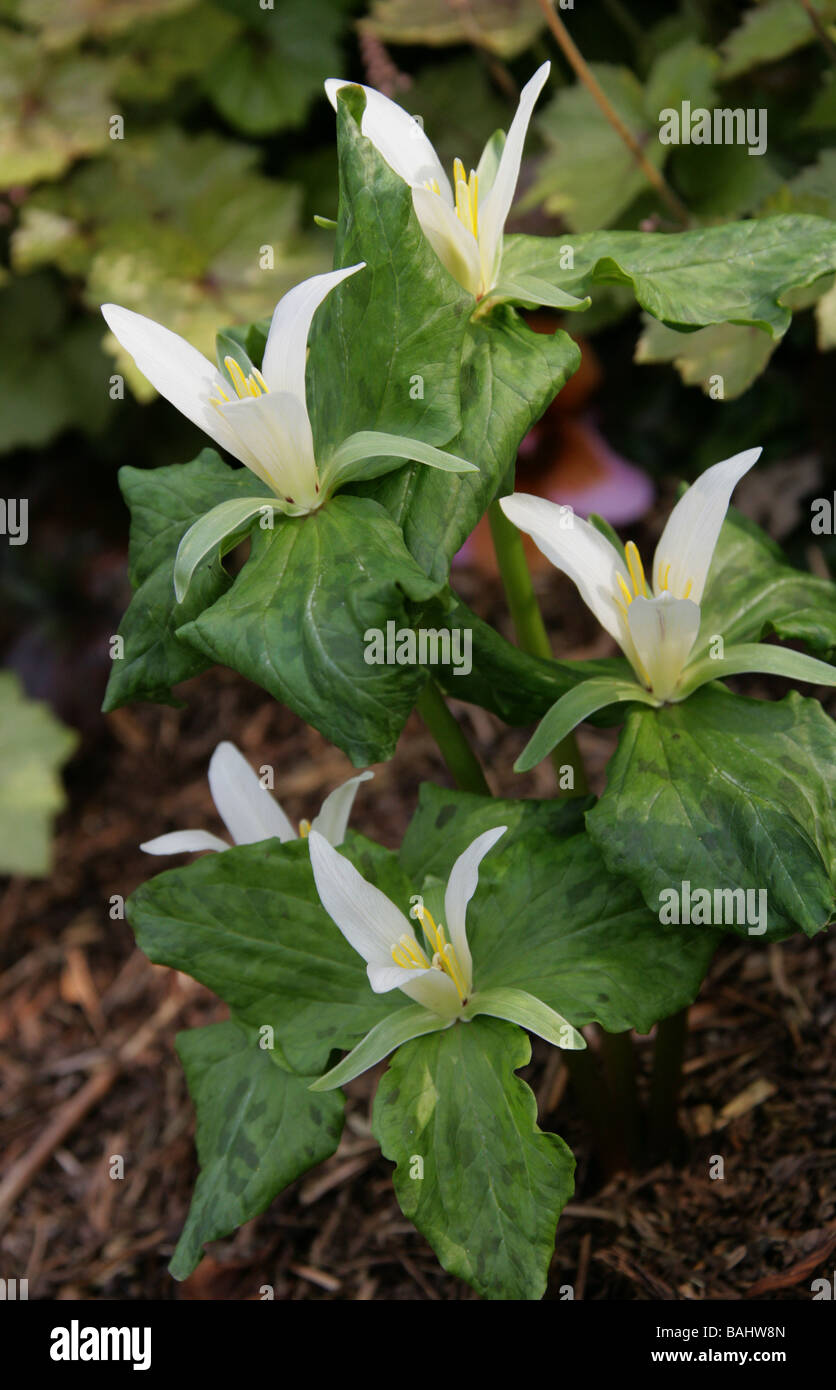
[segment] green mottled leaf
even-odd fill
[[[777,339],[786,331],[792,314],[783,301],[788,292],[808,285],[836,268],[836,227],[825,218],[787,215],[670,234],[616,231],[552,238],[506,236],[503,266],[512,276],[519,271],[537,275],[581,298],[589,292],[595,302],[595,285],[609,283],[630,284],[640,305],[656,318],[676,328],[695,328],[717,323],[745,324],[761,328]],[[574,269],[561,267],[565,247],[573,248]]]
[[[651,909],[659,911],[661,893],[689,882],[696,889],[719,890],[764,890],[767,894],[767,924],[770,935],[778,938],[799,927],[812,936],[834,916],[836,776],[836,730],[817,703],[793,693],[778,703],[745,699],[714,685],[701,688],[684,702],[657,710],[635,710],[628,716],[618,748],[609,765],[606,791],[587,817],[588,828],[612,872],[627,875],[637,883]],[[726,923],[746,937],[749,923]],[[695,936],[707,928],[692,926],[688,933]]]
[[[446,447],[452,452],[479,464],[479,474],[439,477],[415,464],[362,489],[383,504],[401,527],[410,552],[427,573],[440,580],[446,580],[451,562],[499,489],[515,459],[520,442],[580,363],[577,345],[562,330],[552,335],[532,332],[508,306],[496,306],[489,315],[475,319],[469,327],[461,365],[462,427]]]
[[[65,797],[58,770],[76,747],[77,735],[58,722],[45,703],[26,699],[16,677],[10,673],[0,673],[0,874],[46,875],[49,871],[51,859],[51,831],[53,818],[65,806]]]
[[[544,1294],[559,1214],[573,1193],[574,1158],[565,1143],[556,1135],[538,1130],[536,1101],[529,1087],[513,1074],[530,1060],[530,1045],[525,1035],[512,1025],[485,1017],[409,1043],[398,1051],[379,1086],[374,1105],[373,1129],[385,1156],[397,1163],[393,1184],[402,1209],[432,1245],[443,1267],[470,1283],[484,1297],[492,1299],[538,1299]]]
[[[171,687],[205,670],[211,663],[176,636],[177,628],[201,612],[223,594],[232,582],[216,556],[200,561],[183,604],[176,603],[173,578],[175,559],[182,536],[207,512],[223,501],[263,493],[263,484],[246,469],[233,470],[212,450],[207,449],[191,462],[147,471],[124,467],[119,474],[120,487],[131,511],[130,574],[135,592],[118,630],[124,641],[124,656],[114,661],[103,705],[106,712],[136,699],[175,703]]]
[[[801,640],[824,659],[836,652],[836,585],[830,581],[790,567],[780,548],[760,528],[731,508],[721,529],[701,607],[701,625],[693,653],[694,659],[708,648],[713,636],[722,636],[725,645],[753,642],[773,634],[784,640]]]
[[[300,518],[276,518],[274,529],[253,532],[251,556],[229,591],[178,631],[178,636],[206,657],[230,666],[266,689],[349,754],[358,766],[390,757],[405,722],[426,680],[426,670],[414,665],[367,664],[367,630],[386,632],[387,622],[393,621],[398,629],[411,626],[409,604],[428,600],[438,589],[408,555],[399,530],[379,505],[367,499],[338,495],[319,511]]]
[[[175,1279],[186,1279],[201,1261],[204,1243],[221,1238],[266,1209],[277,1193],[314,1165],[331,1155],[337,1147],[342,1127],[342,1097],[338,1094],[314,1097],[308,1088],[311,1077],[297,1075],[276,1064],[269,1049],[260,1047],[258,1035],[230,1021],[179,1033],[177,1047],[197,1113],[197,1143],[200,1171],[185,1225],[169,1268]]]

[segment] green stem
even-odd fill
[[[505,516],[497,500],[489,508],[489,520],[496,556],[519,646],[531,655],[553,661],[553,653],[534,590],[520,532]],[[552,761],[559,778],[561,768],[571,767],[573,784],[570,795],[584,795],[589,791],[584,765],[574,734],[570,733],[551,752]]]
[[[620,1127],[628,1160],[632,1165],[638,1161],[641,1147],[641,1125],[636,1078],[635,1055],[631,1031],[617,1033],[602,1032],[601,1044],[603,1060],[610,1086],[615,1118]]]
[[[449,769],[460,789],[491,797],[491,792],[480,764],[435,682],[429,679],[418,699],[416,708],[436,742]]]
[[[677,1111],[688,1025],[688,1010],[684,1009],[659,1023],[657,1027],[649,1108],[649,1146],[652,1159],[657,1161],[672,1156],[678,1134]]]

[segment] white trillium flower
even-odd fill
[[[408,1040],[486,1014],[520,1024],[562,1048],[585,1048],[584,1038],[563,1017],[522,989],[502,988],[474,991],[474,968],[466,930],[466,910],[477,888],[480,863],[508,828],[500,826],[480,834],[454,862],[444,896],[445,929],[419,901],[409,914],[421,925],[420,937],[400,908],[366,878],[313,827],[308,839],[313,876],[322,905],[353,949],[367,962],[367,975],[373,992],[381,994],[400,989],[421,1007],[399,1009],[373,1029],[344,1060],[311,1087],[328,1090],[353,1078]]]
[[[216,506],[187,532],[180,544],[174,574],[176,597],[182,602],[197,564],[229,535],[256,514],[274,510],[297,517],[318,509],[337,487],[361,477],[373,477],[392,465],[393,458],[415,461],[456,473],[478,471],[475,465],[411,437],[376,431],[358,431],[335,446],[326,458],[317,460],[306,398],[307,338],[316,309],[339,283],[365,268],[363,263],[313,277],[292,288],[278,303],[273,314],[260,370],[250,363],[242,349],[224,358],[225,375],[186,340],[150,319],[113,303],[102,305],[102,314],[115,337],[158,392],[271,489],[270,496],[235,498]]]
[[[716,650],[694,652],[701,624],[701,603],[713,556],[734,487],[761,455],[756,447],[708,468],[684,494],[673,509],[656,548],[650,573],[647,577],[636,545],[628,541],[624,555],[593,525],[571,515],[568,523],[564,508],[543,498],[519,493],[500,500],[504,513],[519,529],[531,536],[543,554],[575,583],[585,603],[619,645],[632,666],[636,681],[603,675],[577,683],[550,708],[515,764],[516,772],[529,771],[586,717],[616,702],[637,702],[656,707],[685,700],[701,686],[736,674],[761,672],[823,685],[836,686],[836,670],[825,662],[783,647],[747,641]]]
[[[225,741],[217,746],[210,762],[208,777],[214,803],[234,845],[247,845],[273,838],[285,843],[314,831],[332,845],[342,844],[358,787],[375,775],[369,770],[350,779],[329,794],[313,822],[302,820],[297,832],[282,808],[261,782],[247,760],[231,742]],[[140,845],[145,853],[159,855],[203,851],[225,851],[233,846],[205,829],[170,832]]]
[[[576,584],[585,603],[628,658],[640,682],[660,702],[683,698],[677,688],[700,629],[700,605],[713,555],[734,487],[760,456],[760,447],[740,453],[707,469],[685,493],[673,509],[656,548],[649,579],[634,541],[625,546],[626,563],[611,542],[589,523],[575,516],[567,528],[564,508],[546,499],[517,493],[500,500],[505,516],[534,540],[541,552]]]
[[[533,110],[551,69],[546,61],[522,89],[518,108],[502,147],[495,137],[487,144],[476,169],[467,176],[461,160],[455,159],[452,187],[435,150],[416,119],[375,89],[363,85],[366,101],[361,127],[362,134],[369,138],[392,169],[411,186],[414,208],[422,229],[445,267],[478,301],[499,284],[504,229],[516,191],[525,139]],[[336,111],[338,90],[351,84],[341,79],[326,80],[326,93]]]

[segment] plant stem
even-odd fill
[[[688,1010],[684,1009],[659,1023],[657,1027],[649,1108],[649,1144],[651,1156],[654,1160],[664,1159],[672,1154],[677,1136],[677,1110],[688,1025]]]
[[[520,532],[505,516],[497,500],[489,508],[489,520],[495,552],[517,638],[521,648],[529,654],[553,661],[553,653],[534,590]],[[568,734],[556,747],[550,756],[559,778],[561,768],[570,767],[573,773],[571,795],[584,795],[589,791],[584,765],[574,734]]]
[[[603,1059],[609,1082],[615,1112],[622,1131],[627,1157],[631,1164],[635,1164],[639,1158],[641,1147],[641,1133],[640,1114],[636,1081],[635,1054],[631,1032],[609,1033],[602,1031],[601,1043]]]
[[[437,685],[433,680],[429,680],[418,699],[416,709],[435,740],[450,771],[460,789],[489,797],[491,793],[480,764],[464,735],[457,721],[447,705]]]
[[[575,44],[562,21],[556,13],[550,0],[538,0],[548,24],[564,55],[578,78],[586,87],[604,115],[632,154],[647,179],[676,218],[684,227],[690,224],[690,215],[687,208],[672,190],[659,169],[652,165],[645,155],[638,140],[624,123],[612,105]]]

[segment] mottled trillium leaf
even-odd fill
[[[468,327],[461,367],[462,415],[460,431],[445,446],[454,454],[478,462],[479,474],[455,477],[435,475],[415,464],[362,489],[385,506],[402,529],[407,546],[426,573],[445,581],[451,562],[502,485],[514,463],[521,440],[580,364],[578,346],[561,330],[552,335],[532,332],[508,305],[497,305],[490,313],[473,319]]]
[[[15,676],[10,673],[0,673],[0,874],[44,875],[49,872],[51,856],[51,829],[53,818],[65,805],[65,797],[58,770],[74,750],[77,740],[75,733],[61,725],[45,703],[26,699]]]
[[[701,624],[693,656],[707,651],[713,638],[721,635],[725,645],[753,642],[772,634],[784,640],[801,640],[819,656],[826,658],[836,652],[836,583],[791,567],[779,546],[763,530],[732,508],[723,523],[701,606]]]
[[[177,1047],[197,1114],[196,1139],[200,1169],[188,1216],[169,1268],[174,1279],[187,1279],[202,1258],[204,1244],[224,1236],[262,1212],[283,1188],[336,1150],[342,1128],[343,1101],[339,1093],[317,1097],[308,1090],[311,1077],[297,1074],[277,1064],[269,1047],[262,1047],[258,1031],[229,1021],[179,1033]]]
[[[657,319],[677,328],[699,328],[720,322],[757,326],[778,340],[787,329],[791,315],[783,300],[789,291],[805,287],[836,269],[836,230],[827,218],[788,214],[670,234],[623,231],[606,231],[560,237],[511,236],[506,238],[502,271],[513,278],[519,273],[534,274],[578,297],[590,293],[594,304],[596,284],[629,284],[639,304]],[[567,267],[567,248],[572,248],[572,268]]]
[[[398,630],[412,625],[411,605],[426,603],[440,586],[428,578],[406,551],[401,533],[383,508],[369,499],[338,494],[318,511],[300,518],[277,518],[273,530],[254,529],[250,557],[229,591],[179,629],[177,635],[204,656],[232,667],[267,690],[348,753],[358,766],[390,758],[402,728],[428,676],[420,666],[365,662],[367,630],[385,633],[391,620]]]
[[[530,1042],[520,1030],[507,1023],[482,1017],[408,1043],[397,1052],[377,1089],[372,1128],[385,1156],[396,1163],[394,1186],[402,1210],[431,1244],[444,1268],[462,1278],[488,1299],[540,1299],[545,1290],[557,1221],[573,1190],[574,1158],[562,1138],[538,1129],[536,1100],[528,1086],[514,1074],[530,1060]]]
[[[219,503],[250,498],[263,490],[263,485],[248,469],[231,469],[212,449],[205,449],[193,462],[150,470],[123,468],[119,475],[120,487],[131,511],[130,576],[135,592],[118,631],[124,642],[124,655],[114,660],[103,706],[106,712],[137,699],[176,703],[171,687],[203,671],[212,662],[175,636],[178,627],[218,599],[232,582],[217,557],[206,558],[196,566],[185,602],[177,604],[174,588],[174,565],[181,539],[201,517]]]
[[[661,894],[688,881],[692,891],[707,889],[712,894],[726,890],[752,891],[754,908],[759,909],[758,891],[766,892],[767,917],[763,923],[736,920],[725,925],[751,939],[777,938],[799,928],[812,936],[830,921],[835,912],[836,844],[834,837],[836,738],[833,724],[817,702],[794,693],[777,702],[746,699],[713,684],[700,689],[681,704],[630,712],[617,750],[609,764],[606,790],[587,818],[588,829],[611,871],[632,878],[655,913],[660,910]],[[692,936],[712,928],[694,923],[686,930]]]

